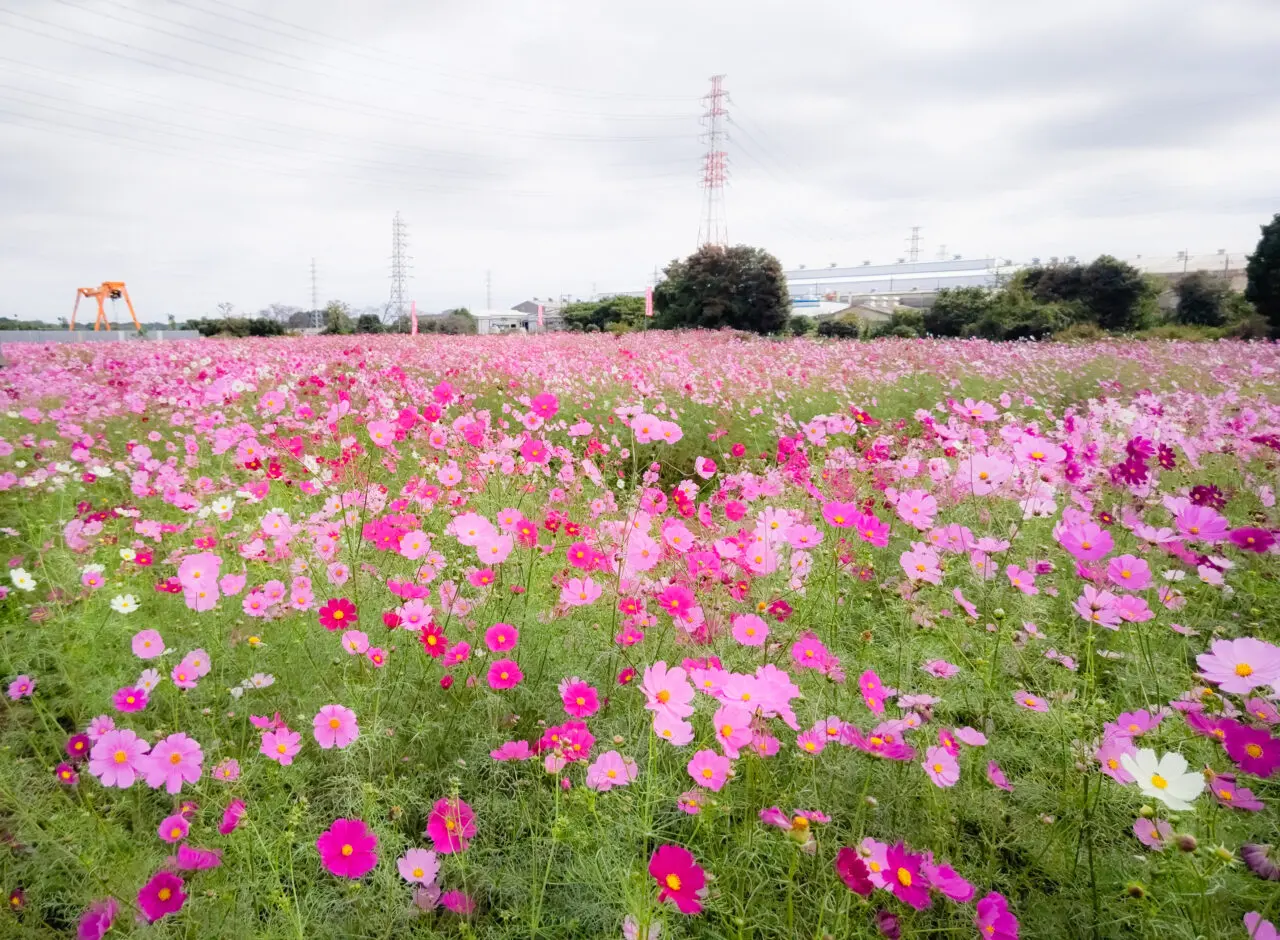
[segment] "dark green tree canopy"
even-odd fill
[[[1228,313],[1227,303],[1230,292],[1229,285],[1220,277],[1200,270],[1184,276],[1175,287],[1178,299],[1174,315],[1175,321],[1184,324],[1217,327],[1226,322]]]
[[[790,300],[781,263],[764,249],[741,245],[728,248],[706,245],[684,260],[672,261],[665,270],[666,280],[657,285],[654,292],[656,327],[672,328],[736,329],[764,334],[777,333],[785,327],[790,315]]]
[[[1249,256],[1246,268],[1248,282],[1244,297],[1252,303],[1257,312],[1269,322],[1272,336],[1280,339],[1280,213],[1277,213],[1269,223],[1261,227],[1261,236],[1254,253]]]

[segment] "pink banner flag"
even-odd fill
[[[413,301],[411,305],[411,335],[418,335],[418,320],[416,312],[416,301]]]
[[[539,328],[544,328],[544,307],[542,304],[538,304],[537,311],[537,321]]]
[[[651,286],[646,287],[645,296],[645,317],[653,317],[654,313],[653,300],[653,287]]]

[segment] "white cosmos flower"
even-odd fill
[[[30,592],[35,589],[37,583],[27,571],[23,568],[19,567],[11,570],[11,579],[15,587],[21,590]]]
[[[117,595],[111,602],[110,606],[115,611],[122,614],[128,614],[138,609],[138,603],[136,598],[131,594]]]
[[[1173,810],[1190,810],[1193,802],[1204,789],[1205,783],[1202,773],[1188,772],[1188,762],[1179,753],[1170,752],[1158,758],[1154,750],[1142,747],[1134,755],[1124,754],[1119,758],[1123,768],[1134,777],[1137,785],[1143,794],[1162,801]]]
[[[150,694],[158,684],[162,681],[162,677],[158,670],[154,669],[146,669],[141,674],[136,684]]]
[[[136,552],[131,548],[121,548],[119,551],[119,556],[123,561],[132,562],[136,557]]]

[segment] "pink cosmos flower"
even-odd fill
[[[1083,619],[1111,629],[1117,629],[1120,621],[1117,596],[1108,591],[1100,591],[1091,585],[1086,584],[1080,597],[1074,602],[1073,607]]]
[[[1107,577],[1110,582],[1123,590],[1132,591],[1141,591],[1151,584],[1151,574],[1150,569],[1146,561],[1130,554],[1126,554],[1115,557],[1108,562]]]
[[[884,885],[899,900],[918,910],[925,910],[931,903],[928,881],[922,870],[923,858],[908,851],[902,842],[888,848],[886,855],[886,871],[884,875]]]
[[[1162,850],[1167,847],[1173,834],[1173,827],[1167,822],[1159,819],[1153,820],[1141,817],[1133,824],[1133,832],[1135,836],[1144,846],[1157,851]]]
[[[942,583],[942,576],[939,557],[932,549],[918,543],[913,543],[913,549],[901,553],[898,560],[909,581],[921,581],[937,585]]]
[[[113,897],[108,897],[104,899],[94,901],[82,915],[79,921],[77,929],[77,940],[101,940],[110,929],[119,911],[119,902]]]
[[[713,721],[716,738],[727,758],[736,759],[740,753],[740,749],[752,741],[752,713],[747,709],[739,705],[728,703],[717,709]]]
[[[674,746],[681,747],[691,742],[694,736],[694,729],[691,723],[664,710],[659,710],[654,712],[653,725],[653,730],[658,737]]]
[[[221,835],[230,835],[238,826],[245,813],[246,805],[243,800],[235,799],[230,802],[225,810],[218,830]]]
[[[660,889],[658,901],[671,900],[680,912],[686,914],[696,914],[702,911],[701,896],[706,884],[705,872],[696,863],[692,854],[682,847],[671,845],[663,845],[656,850],[650,860],[648,868],[650,874],[658,883]]]
[[[507,690],[513,688],[523,680],[523,674],[515,660],[507,659],[499,659],[490,664],[487,674],[487,681],[490,687],[495,690]]]
[[[1024,690],[1019,690],[1012,693],[1015,703],[1026,709],[1038,712],[1046,712],[1050,709],[1047,701]]]
[[[426,835],[432,839],[436,853],[444,855],[465,851],[476,832],[475,814],[469,805],[464,801],[445,798],[437,801],[434,805],[427,824]]]
[[[25,674],[16,677],[8,686],[7,693],[8,697],[13,701],[17,701],[22,698],[32,695],[37,681]]]
[[[988,742],[987,736],[973,728],[968,726],[964,726],[955,730],[954,734],[955,738],[965,745],[973,747],[980,746],[985,746]]]
[[[745,646],[758,647],[763,645],[769,634],[769,629],[765,621],[755,614],[740,614],[733,617],[732,622],[732,635],[735,641]]]
[[[1106,556],[1115,545],[1110,533],[1093,522],[1084,522],[1067,526],[1056,533],[1059,543],[1079,561],[1093,561]]]
[[[983,940],[1018,940],[1018,921],[1008,909],[1007,901],[1000,893],[992,892],[978,902],[976,916],[974,922]]]
[[[517,644],[519,636],[518,630],[513,625],[502,623],[496,623],[485,632],[485,643],[492,652],[504,652],[513,649]]]
[[[371,443],[380,448],[385,448],[393,444],[396,438],[395,427],[391,422],[383,420],[376,420],[368,422],[367,429]]]
[[[947,748],[940,746],[936,746],[927,749],[923,766],[932,783],[941,788],[953,787],[958,781],[960,772],[958,761]]]
[[[857,515],[854,525],[860,540],[868,543],[874,547],[887,547],[891,530],[890,523],[881,521],[874,513],[866,513]]]
[[[602,595],[602,588],[590,578],[581,579],[573,578],[567,581],[561,591],[560,602],[570,607],[585,606],[592,604]]]
[[[369,643],[367,635],[361,631],[355,630],[347,630],[343,632],[341,640],[343,648],[351,655],[362,655],[369,649]]]
[[[921,669],[927,673],[937,678],[946,679],[952,678],[960,672],[959,667],[944,660],[931,660],[922,665]]]
[[[1012,586],[1025,595],[1035,595],[1039,593],[1039,589],[1035,583],[1035,574],[1010,563],[1005,569],[1006,574]]]
[[[960,903],[968,903],[975,894],[975,887],[960,875],[948,864],[936,862],[931,852],[925,852],[923,871],[931,887],[953,902]]]
[[[117,711],[124,713],[138,712],[146,708],[148,697],[144,689],[133,687],[125,687],[118,690],[113,697],[113,704]]]
[[[731,764],[728,758],[709,750],[700,750],[695,753],[686,766],[687,771],[697,786],[716,792],[721,790],[727,779]]]
[[[378,839],[363,820],[339,818],[315,841],[322,865],[331,875],[353,879],[361,878],[375,867],[378,861],[376,850]]]
[[[397,860],[397,866],[402,879],[411,884],[428,885],[433,883],[438,875],[441,864],[435,852],[420,848],[410,848],[405,854]]]
[[[183,890],[185,884],[182,878],[166,870],[160,870],[140,889],[137,898],[138,905],[147,921],[153,923],[167,915],[181,909],[187,897]]]
[[[589,717],[598,711],[599,705],[597,690],[583,680],[575,676],[562,681],[559,686],[559,690],[566,712],[571,716],[581,718]]]
[[[201,849],[193,847],[185,842],[178,847],[176,856],[170,856],[167,860],[167,864],[180,870],[185,871],[207,870],[220,867],[222,863],[222,849]]]
[[[143,769],[148,786],[154,789],[163,785],[170,794],[178,793],[184,783],[195,783],[202,775],[203,752],[199,744],[184,733],[180,732],[170,735],[158,742],[151,750],[145,761]]]
[[[1261,800],[1257,799],[1250,789],[1239,786],[1233,774],[1216,774],[1211,781],[1209,789],[1219,804],[1227,807],[1246,811],[1257,812],[1265,808],[1265,804]]]
[[[1250,637],[1231,640],[1222,639],[1213,641],[1210,652],[1197,655],[1197,665],[1207,681],[1217,684],[1222,691],[1237,694],[1247,694],[1256,687],[1280,685],[1280,649],[1269,643]]]
[[[290,730],[286,727],[279,730],[267,731],[262,734],[260,752],[269,758],[278,762],[283,766],[289,766],[292,762],[294,756],[301,750],[301,734]]]
[[[658,606],[675,618],[686,618],[697,602],[692,591],[685,587],[678,585],[670,585],[657,598]]]
[[[1226,735],[1223,745],[1228,755],[1243,771],[1265,779],[1271,777],[1280,763],[1280,739],[1275,738],[1265,730],[1248,727],[1233,721],[1226,729]]]
[[[1229,525],[1226,519],[1212,508],[1188,503],[1175,515],[1175,522],[1180,532],[1190,540],[1216,544],[1228,537]]]
[[[359,621],[357,609],[351,601],[345,598],[335,598],[328,601],[318,609],[317,614],[320,624],[328,630],[346,629],[345,628]]]
[[[150,629],[140,631],[134,635],[131,645],[134,655],[141,659],[148,660],[163,654],[165,647],[163,639],[158,631]]]
[[[585,782],[588,788],[602,792],[606,792],[612,788],[625,786],[636,779],[638,769],[635,762],[622,756],[619,752],[612,750],[602,754],[587,768]]]
[[[867,706],[872,712],[878,715],[884,713],[884,690],[878,675],[872,670],[867,670],[859,677],[859,686]]]
[[[323,749],[345,748],[359,738],[359,731],[356,714],[350,709],[338,704],[330,704],[320,708],[313,720],[313,733],[318,745]]]
[[[490,756],[493,760],[501,762],[527,760],[532,757],[533,753],[527,741],[520,740],[507,742],[490,752]]]
[[[1114,608],[1120,619],[1126,622],[1143,622],[1153,619],[1154,615],[1144,598],[1128,594],[1123,594],[1117,600]]]
[[[150,748],[149,744],[140,738],[130,729],[108,730],[99,738],[91,750],[89,760],[89,770],[104,787],[118,787],[122,789],[130,787],[136,778],[146,772],[147,762],[146,755]]]
[[[1013,463],[1004,457],[976,454],[959,461],[956,472],[956,480],[969,486],[975,496],[985,496],[993,492],[1009,479],[1013,470]]]
[[[370,646],[365,654],[367,661],[376,668],[382,668],[386,663],[386,651],[382,648]]]
[[[995,786],[1008,792],[1013,792],[1013,788],[1003,771],[995,760],[988,761],[987,770],[987,779]]]
[[[913,489],[899,497],[895,508],[898,516],[905,522],[920,531],[927,531],[932,525],[938,509],[938,505],[936,499],[925,491],[920,489]]]
[[[659,661],[646,668],[640,689],[646,696],[646,708],[656,713],[669,715],[676,719],[685,719],[694,712],[692,701],[695,693],[693,687],[688,683],[686,671],[681,667],[668,668],[664,661]]]
[[[1264,919],[1260,913],[1255,910],[1244,915],[1243,922],[1247,931],[1248,940],[1276,940],[1280,937],[1280,933],[1272,922]]]
[[[1130,738],[1124,737],[1105,738],[1102,744],[1095,752],[1094,756],[1098,761],[1102,772],[1122,784],[1128,784],[1133,783],[1135,778],[1124,768],[1121,758],[1127,755],[1132,757],[1136,755],[1137,749]]]
[[[162,840],[169,843],[176,843],[187,837],[189,830],[189,823],[184,817],[178,814],[174,814],[165,818],[158,827],[157,833]]]
[[[831,526],[841,528],[853,527],[860,514],[856,504],[830,500],[823,505],[822,512],[823,519]]]

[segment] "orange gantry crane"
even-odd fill
[[[95,298],[97,303],[97,316],[94,327],[95,332],[101,329],[111,330],[111,325],[104,310],[104,301],[109,298],[113,300],[124,298],[136,329],[141,332],[141,327],[124,282],[105,281],[98,287],[83,287],[78,289],[75,304],[68,329],[74,330],[79,303],[84,298]]]

